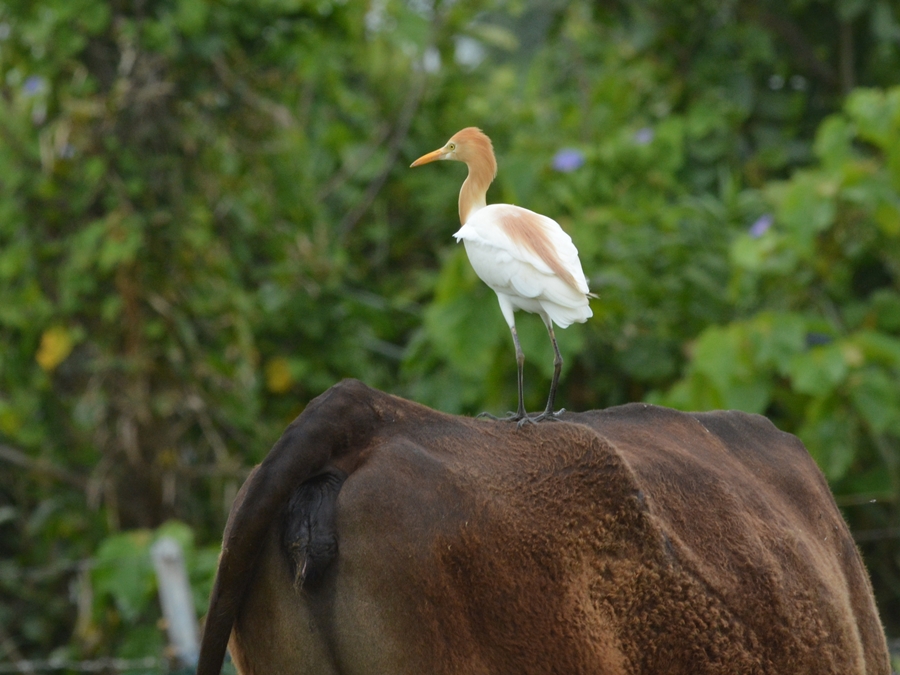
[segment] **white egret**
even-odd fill
[[[453,236],[463,242],[469,259],[476,273],[497,295],[501,310],[513,336],[518,369],[518,409],[505,418],[522,423],[556,419],[560,413],[553,410],[562,361],[552,324],[564,328],[575,322],[584,322],[593,315],[589,303],[590,293],[577,251],[569,235],[552,219],[519,206],[504,204],[486,205],[486,191],[496,175],[497,165],[490,139],[479,128],[469,127],[454,134],[444,146],[417,159],[411,166],[415,167],[438,160],[455,160],[468,164],[468,175],[459,193],[459,215],[462,226]],[[548,329],[554,352],[554,372],[546,408],[542,413],[531,417],[525,412],[523,375],[524,357],[515,326],[514,312],[519,309],[538,314]]]

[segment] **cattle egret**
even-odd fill
[[[575,322],[584,322],[593,315],[589,303],[590,294],[578,253],[571,239],[555,220],[518,206],[503,204],[486,205],[486,191],[496,175],[497,164],[490,139],[480,129],[469,127],[454,134],[444,146],[417,159],[411,166],[415,167],[438,160],[454,160],[466,163],[469,173],[459,193],[459,215],[462,226],[454,235],[458,242],[462,240],[475,273],[496,293],[502,313],[510,329],[515,347],[518,371],[518,409],[504,419],[523,423],[555,419],[562,411],[553,412],[562,360],[552,324],[564,328]],[[530,417],[524,409],[523,375],[524,357],[516,331],[514,312],[519,309],[538,314],[546,324],[554,351],[554,373],[545,411]]]

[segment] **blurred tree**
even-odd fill
[[[887,0],[543,2],[530,1],[250,0],[4,0],[0,5],[0,338],[0,622],[0,654],[138,655],[159,645],[141,561],[134,564],[136,586],[78,564],[92,555],[102,564],[154,536],[118,530],[154,527],[172,516],[190,522],[201,547],[218,538],[226,509],[244,473],[309,399],[347,375],[451,412],[504,411],[515,399],[512,346],[495,301],[452,242],[459,174],[406,171],[407,162],[466,125],[481,125],[495,141],[501,171],[488,199],[513,202],[555,216],[574,237],[598,300],[592,322],[558,333],[566,362],[560,401],[576,409],[648,398],[687,407],[733,406],[763,412],[804,439],[843,499],[854,526],[887,531],[897,526],[898,157],[897,74],[900,70],[900,12]],[[529,404],[541,406],[552,361],[540,321],[522,318]],[[900,573],[890,548],[882,542],[866,548],[891,630],[900,631]],[[209,556],[198,556],[195,573],[203,578]],[[870,492],[887,504],[868,507]]]
[[[402,348],[379,337],[383,331],[393,338],[414,322],[409,293],[395,292],[416,269],[384,278],[386,293],[375,280],[392,265],[381,221],[362,223],[392,166],[422,93],[423,79],[409,76],[411,59],[392,45],[393,34],[367,33],[367,8],[361,3],[211,3],[200,0],[139,3],[59,0],[45,3],[7,3],[0,7],[2,46],[0,283],[0,335],[7,348],[0,356],[0,434],[39,464],[70,469],[80,478],[79,491],[68,491],[40,476],[33,483],[3,478],[12,559],[3,578],[13,635],[26,654],[60,644],[74,610],[58,584],[46,591],[58,598],[42,607],[23,580],[30,566],[87,557],[106,531],[157,524],[173,514],[190,519],[209,539],[219,527],[246,465],[257,460],[304,401],[349,374],[386,387]],[[81,640],[83,653],[111,648],[104,640]],[[405,28],[413,37],[429,29],[421,17]]]

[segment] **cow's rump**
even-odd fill
[[[203,646],[199,675],[216,672],[233,625],[232,652],[243,673],[575,674],[680,673],[695,675],[748,673],[888,674],[887,650],[864,567],[820,472],[796,438],[778,431],[765,418],[736,412],[691,414],[640,404],[565,416],[565,422],[522,427],[446,415],[349,381],[330,389],[298,418],[243,487],[230,518]]]

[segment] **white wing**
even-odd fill
[[[575,321],[583,321],[592,315],[587,300],[588,287],[576,249],[570,238],[554,220],[531,211],[511,205],[497,204],[480,208],[454,236],[465,243],[468,255],[477,275],[496,292],[505,295],[516,307],[532,312],[543,310],[554,322],[563,327]]]

